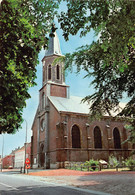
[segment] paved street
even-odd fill
[[[63,184],[70,186],[78,187],[84,189],[92,190],[97,192],[98,191],[111,194],[118,195],[135,195],[135,172],[133,171],[118,171],[114,170],[110,171],[106,170],[102,171],[90,172],[79,171],[64,169],[59,169],[55,170],[44,170],[37,172],[31,170],[31,173],[28,174],[34,176],[42,177],[42,179],[47,181],[52,182]]]
[[[42,179],[42,177],[37,177],[24,175],[22,174],[18,174],[18,172],[12,171],[10,172],[4,172],[0,173],[0,195],[8,195],[21,194],[40,195],[40,194],[51,195],[55,194],[56,195],[79,195],[107,195],[106,193],[102,193],[94,191],[87,190],[85,189],[81,189],[73,187],[69,187],[63,184],[59,184],[48,182]]]

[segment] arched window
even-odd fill
[[[97,126],[94,128],[94,147],[97,148],[102,148],[102,141],[100,128]]]
[[[43,153],[44,151],[44,146],[43,142],[40,146],[40,153]]]
[[[58,64],[56,67],[56,69],[57,79],[60,79],[60,68]]]
[[[48,79],[51,80],[51,65],[49,65],[48,68]]]
[[[72,128],[72,148],[81,148],[80,137],[80,130],[78,126],[76,125],[75,124]]]
[[[45,70],[43,66],[43,83],[45,80]]]
[[[114,148],[116,149],[120,149],[121,147],[120,134],[118,128],[114,128],[113,132],[114,144]]]
[[[132,146],[132,149],[135,149],[135,142]]]
[[[42,109],[46,108],[45,107],[45,95],[43,91],[42,98]]]

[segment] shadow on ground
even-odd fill
[[[1,190],[0,192],[0,195],[16,195],[21,194],[25,195],[24,194],[28,195],[26,194],[33,195],[91,195],[89,194],[94,195],[93,193],[84,192],[78,189],[79,190],[75,189],[69,188],[58,186],[53,187],[55,186],[42,186],[36,185],[38,186],[33,185],[35,186],[20,187],[15,189],[10,189],[10,188],[5,190]]]

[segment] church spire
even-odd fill
[[[45,55],[42,61],[43,63],[43,86],[48,83],[62,84],[63,86],[65,83],[64,67],[64,63],[60,62],[59,62],[55,65],[53,65],[53,61],[57,58],[61,56],[62,56],[61,50],[60,47],[59,40],[57,35],[55,26],[53,25],[52,24],[51,34],[50,32],[49,39],[48,50],[46,50]]]
[[[49,36],[48,50],[46,50],[45,55],[46,56],[56,55],[60,55],[61,57],[62,53],[61,52],[59,40],[56,32],[57,27],[56,29],[54,23],[52,26],[51,32]]]

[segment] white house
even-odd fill
[[[25,148],[23,145],[23,147],[16,151],[15,154],[15,166],[14,164],[15,168],[19,168],[24,166],[25,150]]]

